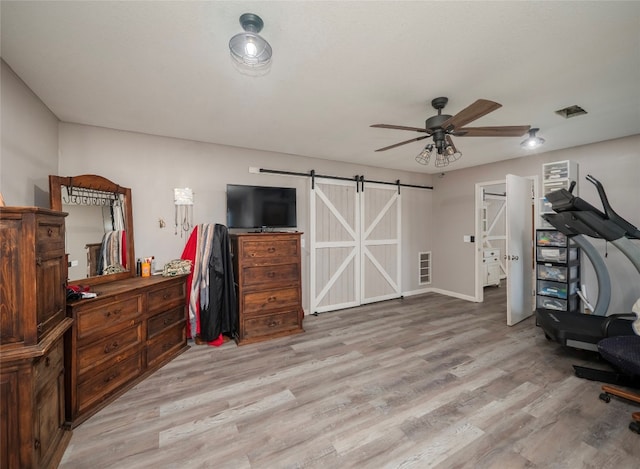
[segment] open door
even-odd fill
[[[533,207],[532,188],[533,180],[509,174],[506,178],[506,191],[507,197],[506,208],[507,234],[505,260],[507,268],[507,325],[511,326],[533,315],[533,259],[532,248],[533,218],[532,213]]]

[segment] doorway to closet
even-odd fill
[[[533,254],[534,224],[537,215],[536,210],[538,176],[522,177],[508,174],[504,180],[477,183],[475,201],[476,207],[476,241],[475,263],[476,271],[475,300],[481,303],[484,299],[484,287],[486,283],[486,253],[497,249],[497,241],[503,241],[504,250],[499,253],[501,269],[506,277],[507,301],[506,321],[508,325],[513,325],[531,316],[533,312],[535,290],[534,283],[534,258]],[[494,204],[492,216],[488,213],[487,194],[495,194],[495,200],[499,202]],[[502,197],[500,190],[504,186],[504,204],[499,203]]]

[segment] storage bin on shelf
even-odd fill
[[[545,309],[557,311],[577,311],[579,306],[578,295],[580,271],[579,266],[579,249],[572,246],[570,240],[563,234],[557,230],[539,229],[536,233],[536,305],[538,309]]]

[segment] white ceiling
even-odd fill
[[[63,121],[411,171],[441,172],[432,166],[424,167],[413,160],[429,139],[376,154],[375,149],[422,135],[407,131],[369,128],[370,124],[382,123],[421,127],[434,112],[429,102],[437,96],[448,96],[447,114],[455,114],[479,98],[495,100],[504,106],[469,126],[532,125],[546,141],[544,152],[640,133],[640,2],[495,2],[305,1],[115,2],[1,1],[1,56],[38,96]],[[266,23],[261,34],[273,46],[273,61],[268,74],[256,77],[240,73],[229,56],[228,40],[242,30],[238,17],[244,12],[258,13]],[[527,155],[518,145],[523,138],[458,137],[454,140],[464,156],[446,169],[462,168]],[[553,111],[577,104],[589,114],[565,120]]]

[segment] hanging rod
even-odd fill
[[[506,197],[506,193],[500,193],[484,192],[484,195],[488,195],[500,197]]]
[[[117,205],[120,203],[119,194],[93,189],[84,188],[73,186],[65,186],[66,190],[61,193],[63,204],[76,205],[108,206]]]
[[[433,186],[427,186],[408,184],[400,183],[399,180],[393,182],[372,180],[365,179],[364,176],[345,177],[328,175],[317,174],[314,169],[307,173],[303,172],[296,172],[259,168],[259,172],[263,173],[285,175],[307,177],[311,177],[312,179],[319,178],[348,181],[353,181],[362,183],[367,182],[381,184],[392,185],[400,187],[407,187],[412,188],[433,190]],[[312,186],[313,188],[313,181]]]

